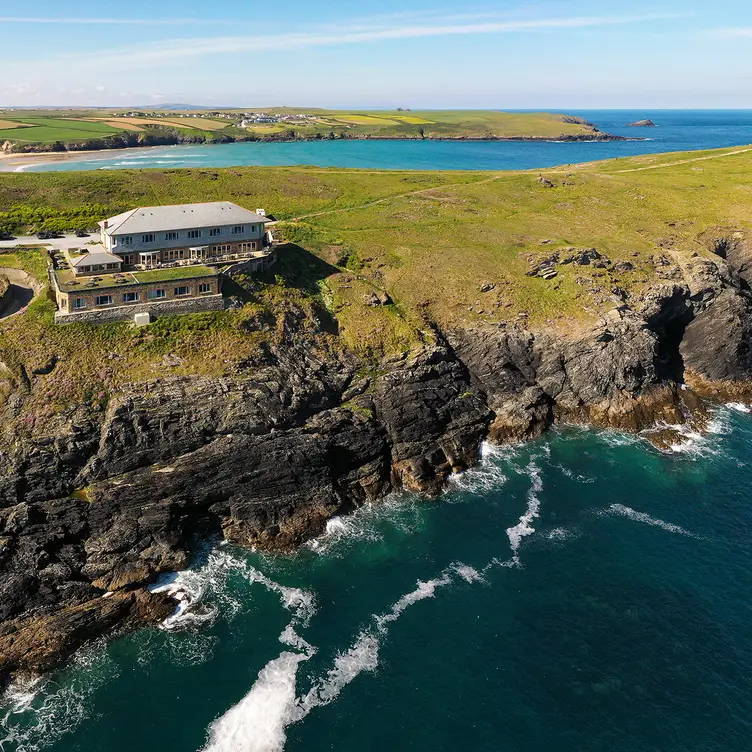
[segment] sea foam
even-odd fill
[[[663,530],[677,534],[699,539],[701,537],[694,534],[677,525],[651,516],[646,513],[639,512],[627,506],[620,504],[611,504],[603,513],[622,516],[632,520],[663,529]]]

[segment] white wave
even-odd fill
[[[532,460],[526,469],[531,479],[531,487],[527,494],[527,507],[525,512],[519,519],[518,524],[506,530],[512,551],[514,563],[519,563],[519,549],[523,539],[536,531],[532,526],[532,522],[539,517],[540,509],[540,501],[537,495],[542,490],[543,486],[540,470]]]
[[[611,504],[603,513],[617,515],[671,532],[693,538],[700,539],[700,536],[690,532],[679,526],[651,516],[646,513],[639,512],[627,506],[620,504]]]
[[[577,531],[569,529],[565,527],[558,527],[552,529],[546,533],[545,537],[549,540],[559,542],[561,542],[579,537],[579,533]]]
[[[752,412],[752,409],[747,405],[743,403],[739,402],[726,403],[726,407],[736,412],[747,414]]]
[[[488,442],[482,442],[480,453],[480,460],[478,465],[463,472],[450,477],[449,482],[450,489],[469,492],[477,494],[497,489],[506,483],[508,479],[501,467],[501,462],[510,460],[517,452],[519,448],[511,445],[495,445]]]
[[[284,651],[263,668],[250,691],[241,701],[212,723],[209,730],[209,738],[203,752],[280,752],[284,749],[287,726],[305,718],[314,708],[327,705],[336,699],[344,688],[363,672],[374,672],[378,667],[380,640],[388,631],[389,627],[410,606],[425,599],[433,597],[438,588],[449,585],[458,577],[469,583],[482,581],[481,575],[473,568],[461,563],[453,563],[436,578],[426,581],[417,581],[416,588],[398,599],[387,612],[372,617],[373,625],[362,629],[349,649],[337,655],[325,676],[313,682],[310,690],[304,696],[296,697],[297,674],[300,663],[308,660],[316,652],[316,648],[299,636],[293,627],[299,615],[294,616],[278,639],[285,644],[296,648],[301,652]]]
[[[82,721],[90,718],[92,707],[91,701],[98,689],[117,676],[117,668],[104,649],[104,641],[99,640],[78,651],[73,657],[65,681],[58,683],[46,678],[12,686],[7,691],[0,709],[0,750],[14,750],[18,752],[40,752],[66,735],[74,733]]]
[[[296,719],[296,678],[299,664],[309,658],[305,653],[284,652],[264,666],[250,691],[241,701],[212,723],[209,730],[209,738],[204,750],[208,752],[276,752],[284,748],[287,726]]]

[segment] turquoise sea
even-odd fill
[[[725,147],[752,143],[752,110],[696,110],[634,111],[602,110],[572,112],[594,122],[601,130],[617,135],[648,140],[598,143],[397,141],[324,141],[279,143],[243,143],[223,145],[174,146],[80,155],[78,160],[40,164],[20,169],[37,171],[201,167],[222,167],[246,165],[308,165],[373,169],[472,170],[528,169],[653,153]],[[659,127],[650,129],[625,127],[628,123],[650,117]]]
[[[326,534],[293,556],[266,556],[216,544],[201,555],[192,570],[162,582],[187,598],[180,613],[166,625],[87,648],[63,673],[31,687],[16,687],[0,713],[0,750],[116,752],[127,750],[309,752],[330,750],[480,752],[742,752],[752,749],[752,499],[752,419],[742,404],[720,408],[706,438],[688,433],[672,453],[660,453],[638,437],[582,429],[556,430],[535,443],[511,448],[485,447],[481,466],[454,480],[446,497],[432,503],[404,495],[330,523]]]

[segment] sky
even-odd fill
[[[752,108],[752,2],[745,0],[665,0],[661,2],[594,0],[549,0],[448,3],[442,0],[383,0],[379,3],[335,0],[285,0],[277,2],[250,0],[128,0],[127,4],[93,0],[27,0],[23,3],[0,3],[0,106],[101,106],[117,108],[176,102],[218,107],[309,106],[313,107],[555,109],[656,108]]]

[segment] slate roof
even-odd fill
[[[273,220],[229,202],[213,202],[209,203],[186,204],[152,207],[143,207],[128,211],[108,219],[106,230],[103,222],[99,224],[107,235],[132,234],[225,226],[235,224],[261,223],[266,224]]]
[[[102,264],[122,263],[122,259],[119,257],[102,250],[76,257],[71,259],[71,264],[73,267],[97,265]]]

